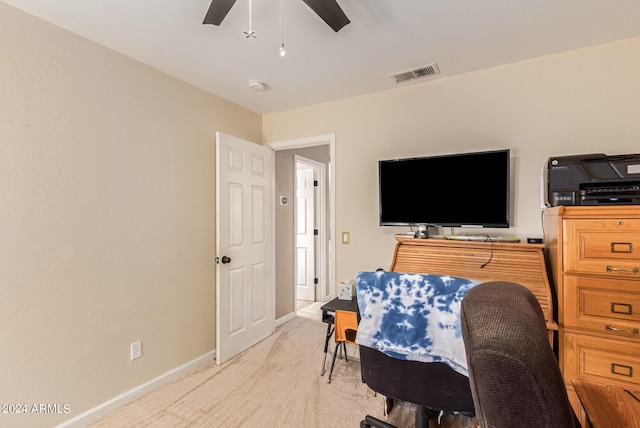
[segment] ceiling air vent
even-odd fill
[[[436,63],[432,63],[427,65],[410,70],[393,74],[389,76],[394,79],[395,83],[402,83],[413,80],[433,75],[440,74],[440,71]]]

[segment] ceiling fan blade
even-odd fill
[[[305,4],[306,4],[337,33],[341,28],[350,23],[350,21],[345,14],[339,5],[336,0],[303,0]]]
[[[211,24],[219,26],[226,16],[230,10],[233,5],[235,4],[236,0],[212,0],[211,4],[205,17],[203,24]]]

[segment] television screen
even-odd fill
[[[425,225],[430,226],[461,227],[480,227],[509,228],[510,151],[506,149],[502,150],[414,158],[410,158],[379,161],[379,199],[380,225],[387,226]]]

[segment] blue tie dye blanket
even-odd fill
[[[357,275],[356,284],[357,299],[361,318],[358,328],[356,344],[376,349],[394,358],[424,362],[442,362],[447,364],[457,372],[468,377],[468,373],[460,320],[460,303],[467,291],[479,283],[468,279],[449,276],[420,274],[408,274],[393,272],[380,271],[376,272],[361,272]]]

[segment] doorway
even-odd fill
[[[295,155],[324,164],[325,176],[322,181],[325,186],[324,208],[325,218],[322,222],[325,227],[319,227],[319,237],[323,231],[325,235],[321,240],[325,245],[321,251],[324,257],[324,265],[321,269],[324,274],[324,281],[316,286],[315,300],[321,302],[330,300],[335,293],[335,261],[332,255],[335,254],[334,226],[335,222],[335,186],[333,162],[335,151],[335,136],[331,134],[314,137],[270,143],[267,145],[275,150],[274,163],[276,204],[275,209],[276,285],[276,325],[295,317],[297,310],[297,282],[295,264],[296,243],[295,232]]]
[[[302,156],[296,153],[294,157],[295,171],[294,229],[295,233],[294,274],[296,289],[297,308],[301,307],[301,301],[312,303],[319,299],[326,287],[327,271],[326,266],[327,262],[326,239],[327,234],[325,185],[326,181],[326,164]]]

